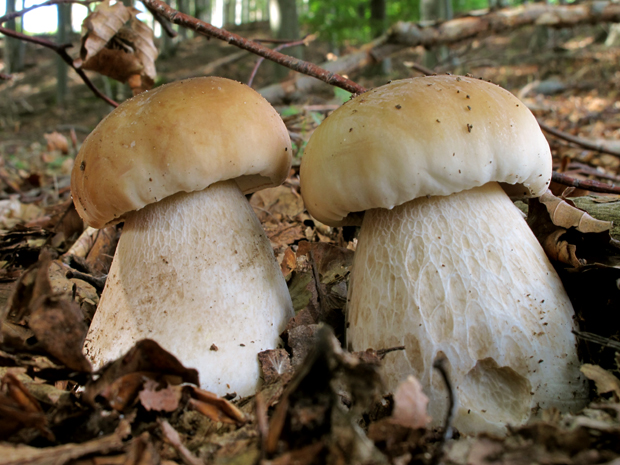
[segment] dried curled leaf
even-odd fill
[[[0,381],[0,436],[7,437],[22,428],[36,428],[47,438],[53,440],[53,434],[48,428],[48,423],[45,415],[39,403],[29,392],[17,377],[12,373],[6,373]]]
[[[136,94],[152,87],[156,76],[155,63],[158,53],[154,43],[152,28],[137,19],[138,10],[134,8],[129,8],[118,2],[110,7],[109,0],[101,3],[92,14],[85,19],[82,26],[82,41],[79,59],[74,62],[75,66],[98,72],[121,82],[128,82]]]
[[[563,199],[556,197],[548,190],[540,197],[539,201],[546,206],[552,222],[557,226],[567,229],[572,227],[583,233],[597,233],[611,230],[612,222],[598,220],[589,215],[589,214]]]
[[[69,147],[67,138],[63,135],[55,131],[53,132],[44,134],[44,138],[46,139],[47,146],[47,150],[50,151],[58,150],[65,154],[69,154]]]
[[[245,424],[247,420],[245,416],[240,410],[227,400],[216,395],[208,391],[192,386],[188,386],[191,397],[189,404],[191,408],[198,411],[212,420],[218,422],[241,425]]]
[[[393,423],[410,428],[415,429],[426,427],[432,418],[427,414],[427,406],[429,402],[429,398],[424,393],[420,383],[414,376],[408,376],[406,380],[399,385],[394,395],[394,400],[395,404],[392,416],[389,420]]]
[[[618,399],[620,399],[620,380],[611,373],[597,365],[587,364],[581,365],[580,371],[589,379],[595,382],[598,395],[613,392]]]
[[[90,363],[82,353],[82,348],[87,331],[87,327],[81,309],[76,302],[54,292],[50,281],[49,272],[53,262],[48,252],[44,251],[41,255],[39,262],[27,269],[17,283],[9,300],[7,320],[20,326],[24,321],[37,339],[37,347],[41,348],[71,369],[80,372],[88,372],[92,370]]]

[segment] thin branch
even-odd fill
[[[99,90],[92,82],[84,72],[83,70],[74,66],[72,57],[65,50],[73,45],[71,44],[57,44],[48,40],[29,36],[17,32],[0,26],[0,32],[6,36],[21,40],[26,42],[30,42],[50,49],[54,51],[73,69],[74,69],[91,91],[98,97],[113,107],[117,107],[118,103],[108,97]]]
[[[573,330],[572,333],[576,335],[578,338],[601,345],[605,347],[611,348],[617,351],[620,350],[620,342],[618,341],[603,337],[594,333],[586,332],[582,332]]]
[[[538,120],[540,127],[546,132],[554,136],[580,146],[586,149],[602,153],[606,153],[620,158],[620,151],[616,150],[606,146],[605,143],[595,143],[587,141],[558,130]]]
[[[0,17],[0,24],[4,23],[22,16],[27,13],[35,9],[43,7],[48,6],[59,4],[80,4],[88,7],[92,3],[100,0],[49,0],[43,3],[26,8],[16,12],[13,12],[4,16]]]
[[[143,0],[144,5],[150,5],[160,15],[174,23],[192,30],[202,35],[219,39],[239,48],[246,50],[275,62],[293,70],[320,80],[334,86],[342,88],[353,93],[360,93],[363,87],[337,74],[329,72],[311,63],[280,53],[254,41],[246,39],[238,35],[216,27],[174,9],[159,0]]]
[[[177,32],[173,30],[171,24],[167,19],[162,17],[152,6],[148,4],[143,2],[144,5],[147,9],[153,16],[154,18],[160,25],[169,38],[173,38],[177,36]]]
[[[279,51],[286,48],[302,45],[306,45],[306,39],[301,40],[292,42],[283,43],[279,45],[272,50]],[[265,59],[262,55],[257,61],[248,81],[248,86],[251,87],[254,79],[256,75],[259,68]]]
[[[552,181],[564,185],[588,190],[593,192],[606,193],[620,194],[620,187],[593,180],[583,180],[572,178],[562,173],[554,172],[552,174]]]
[[[444,453],[444,447],[447,440],[451,439],[452,435],[452,423],[455,411],[455,396],[452,384],[450,380],[446,365],[447,359],[443,356],[438,356],[434,361],[433,366],[440,374],[448,392],[448,410],[444,422],[444,431],[437,445],[434,453],[431,458],[430,463],[432,465],[437,465],[441,459]]]

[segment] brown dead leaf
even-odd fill
[[[265,189],[257,192],[252,195],[250,202],[261,222],[268,222],[272,218],[274,214],[280,214],[282,217],[290,219],[303,212],[305,208],[301,196],[290,187],[283,185],[270,189]]]
[[[154,378],[158,377],[158,373],[144,372],[138,371],[121,376],[108,385],[98,393],[98,397],[105,399],[111,408],[120,412],[124,411],[127,407],[131,405],[134,401],[146,382]]]
[[[69,154],[69,146],[67,138],[63,135],[55,131],[53,132],[44,134],[47,144],[47,150],[50,151],[58,150],[65,154]]]
[[[9,301],[9,322],[20,325],[25,321],[37,340],[36,347],[40,347],[71,369],[80,372],[91,372],[91,365],[81,352],[87,329],[82,313],[77,303],[54,293],[49,278],[49,270],[52,263],[51,257],[46,250],[41,255],[39,262],[29,268],[22,276],[17,283]],[[22,341],[24,349],[27,341]]]
[[[82,26],[82,43],[80,51],[80,59],[75,61],[76,67],[95,71],[122,82],[127,82],[131,79],[131,86],[135,94],[152,87],[156,76],[155,63],[157,56],[157,50],[154,45],[153,32],[149,27],[136,18],[139,10],[124,6],[122,2],[117,2],[111,7],[108,0],[101,3],[92,14],[85,19]]]
[[[610,230],[612,226],[611,222],[598,220],[589,215],[588,213],[578,208],[572,202],[556,197],[548,190],[538,200],[546,207],[552,221],[556,226],[567,229],[574,228],[583,233],[598,233]]]
[[[71,443],[54,447],[46,447],[42,448],[23,445],[11,445],[4,443],[0,444],[0,465],[19,465],[23,464],[36,465],[43,465],[52,464],[59,465],[72,462],[82,457],[99,453],[109,453],[114,451],[123,449],[125,446],[124,440],[131,432],[131,428],[130,423],[127,419],[123,419],[113,434],[78,444]]]
[[[608,371],[597,365],[587,364],[581,365],[580,371],[589,379],[595,382],[596,388],[599,395],[613,392],[615,395],[617,400],[620,399],[620,380]]]
[[[269,239],[274,250],[278,251],[300,240],[305,238],[304,227],[301,223],[291,223],[283,221],[275,224],[271,222],[263,224],[264,229],[266,234]]]
[[[190,401],[190,406],[200,412],[214,421],[232,424],[236,424],[240,426],[246,423],[247,419],[243,413],[229,401],[210,392],[193,386],[189,387],[191,398]]]
[[[160,384],[149,378],[144,384],[144,389],[139,393],[138,397],[144,408],[148,411],[152,410],[159,411],[172,412],[176,410],[182,397],[182,389],[178,386],[169,386],[158,390]]]
[[[610,237],[611,222],[594,219],[589,214],[571,205],[570,201],[557,198],[548,192],[540,199],[530,199],[527,220],[532,230],[549,257],[572,266],[575,271],[582,271],[590,265],[613,267],[620,267],[620,243]]]
[[[394,395],[394,408],[390,421],[399,425],[414,429],[426,427],[432,419],[427,413],[427,408],[429,399],[424,393],[421,385],[417,379],[410,375],[398,387]]]
[[[22,428],[36,428],[49,440],[53,440],[53,434],[48,428],[47,419],[39,403],[29,392],[19,379],[14,374],[9,372],[4,375],[0,384],[0,437],[7,437],[17,432]]]
[[[199,384],[198,374],[195,369],[187,369],[171,354],[159,346],[155,341],[145,339],[137,342],[125,355],[113,362],[106,365],[99,371],[100,375],[97,379],[88,383],[85,388],[83,399],[88,405],[96,406],[96,397],[105,391],[109,395],[121,389],[126,397],[117,400],[119,405],[129,405],[133,400],[142,386],[144,381],[149,378],[175,385],[183,383]],[[117,380],[122,380],[116,385]],[[123,386],[124,381],[128,384]]]
[[[282,260],[280,265],[283,276],[287,279],[292,271],[294,271],[296,267],[296,255],[290,246],[284,251]]]
[[[274,349],[272,350],[267,350],[259,353],[258,358],[265,384],[270,384],[277,381],[282,376],[288,373],[292,373],[293,369],[288,352],[284,349]]]
[[[134,438],[129,445],[126,455],[121,465],[158,465],[161,463],[161,459],[154,445],[150,435],[148,432],[144,432],[139,436]]]

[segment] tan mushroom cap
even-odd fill
[[[352,212],[360,212],[375,208],[392,208],[421,196],[443,196],[480,186],[492,181],[500,182],[509,195],[520,197],[539,197],[549,186],[552,164],[549,146],[535,118],[522,102],[501,87],[484,81],[465,77],[443,75],[395,81],[356,97],[331,114],[315,131],[305,150],[301,167],[302,194],[308,211],[319,221],[337,226]]]
[[[126,213],[137,210],[176,193],[199,191],[218,181],[234,179],[245,194],[265,188],[279,185],[287,177],[291,161],[291,146],[287,130],[280,116],[262,96],[244,84],[219,77],[204,77],[175,82],[138,95],[122,104],[105,118],[86,139],[76,159],[71,180],[71,186],[75,205],[81,217],[91,226],[98,228],[120,221]]]

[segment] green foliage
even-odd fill
[[[361,43],[367,42],[372,37],[369,23],[370,15],[368,0],[340,0],[336,2],[329,0],[310,0],[307,10],[300,18],[301,22],[307,26],[309,31],[319,33],[322,38],[336,44],[340,44],[346,41]],[[399,20],[414,21],[418,19],[419,5],[420,0],[406,1],[387,1],[387,12],[390,24]]]
[[[355,44],[364,43],[371,41],[370,16],[370,0],[308,0],[300,10],[300,22],[307,27],[308,32],[319,34],[323,40],[329,40],[335,47],[347,42]],[[398,21],[418,21],[420,17],[420,0],[386,0],[387,8],[388,24],[392,24]],[[452,0],[453,13],[456,15],[489,7],[489,0]],[[509,7],[524,3],[524,0],[506,0]],[[560,0],[552,0],[553,4]],[[569,0],[570,4],[575,0]]]
[[[352,94],[349,92],[343,89],[336,87],[334,87],[334,93],[335,97],[339,100],[341,104],[343,104],[350,100]]]

